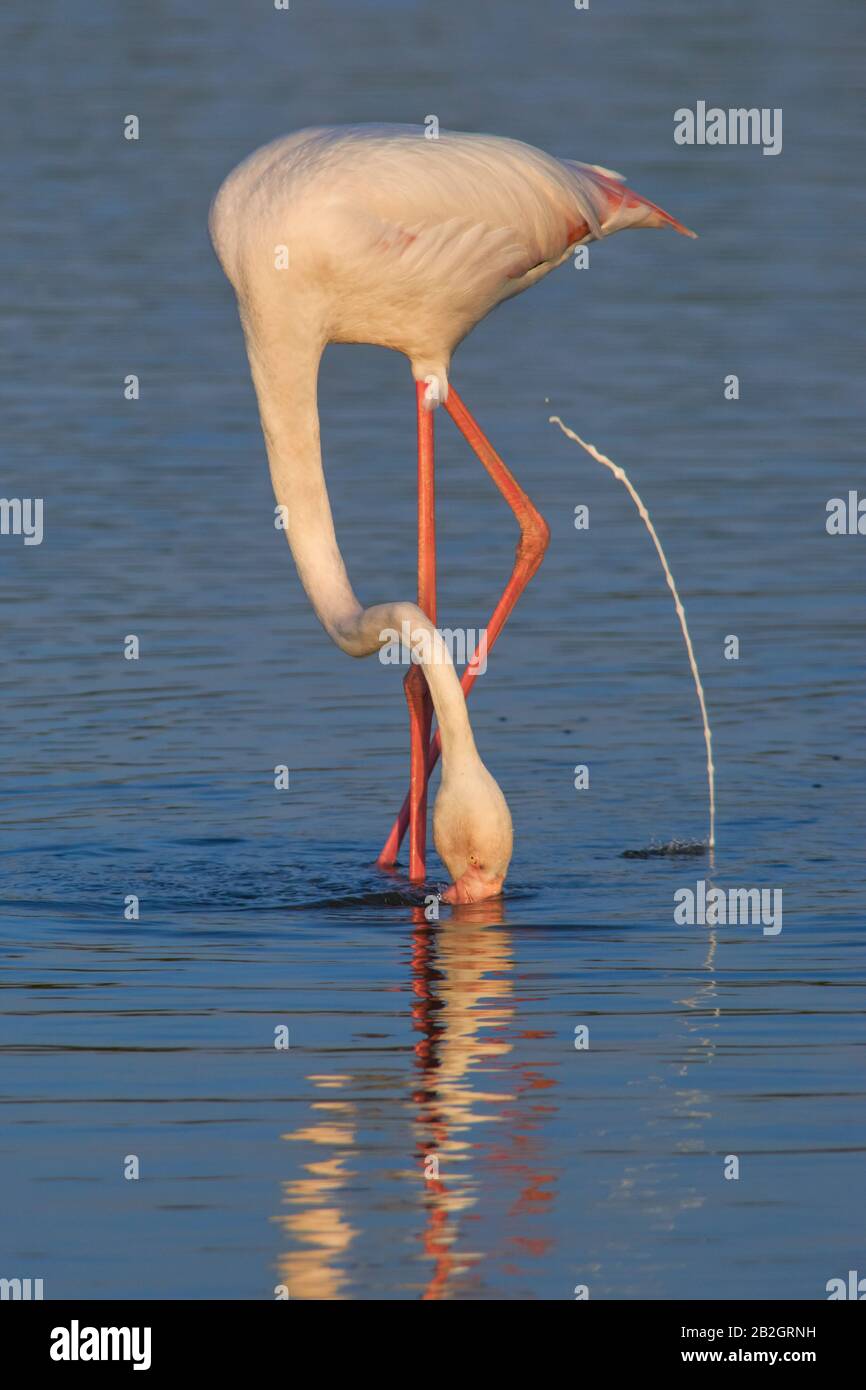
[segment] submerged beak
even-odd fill
[[[500,896],[505,877],[485,878],[475,867],[470,867],[450,886],[442,896],[442,901],[451,904],[461,904],[477,902]]]

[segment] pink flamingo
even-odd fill
[[[277,140],[254,153],[229,175],[214,200],[209,227],[219,259],[236,292],[277,502],[285,508],[286,534],[302,582],[321,624],[342,650],[358,658],[379,650],[390,632],[410,631],[421,658],[404,679],[410,718],[410,788],[378,861],[393,865],[407,825],[410,832],[410,879],[424,880],[428,778],[441,752],[442,776],[433,816],[434,843],[454,882],[443,896],[449,903],[477,901],[500,894],[512,854],[512,823],[505,797],[477,753],[465,701],[478,673],[472,660],[459,680],[437,629],[434,500],[434,409],[442,402],[515,515],[521,532],[512,573],[486,628],[490,651],[524,588],[541,564],[549,528],[448,381],[453,350],[497,304],[536,283],[583,245],[627,227],[670,227],[693,237],[681,223],[625,186],[620,176],[597,166],[561,160],[514,139],[442,131],[435,139],[418,126],[361,126],[306,130]],[[362,342],[392,348],[408,356],[416,386],[418,445],[418,601],[362,607],[353,591],[337,544],[321,459],[316,384],[321,356],[328,342]],[[430,737],[434,709],[439,731]]]

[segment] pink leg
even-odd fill
[[[431,698],[421,667],[413,666],[407,674],[404,684],[410,719],[410,790],[407,798],[410,835],[409,848],[409,878],[414,881],[423,881],[426,875],[425,862],[428,776],[427,763],[433,711]],[[418,446],[418,607],[436,624],[435,482],[434,477],[434,414],[424,407],[425,383],[416,383],[416,399]],[[384,850],[379,863],[391,862],[384,860]]]
[[[521,531],[511,576],[494,610],[487,627],[487,652],[492,649],[519,597],[540,566],[549,540],[549,527],[499,456],[451,385],[445,407],[514,513]],[[394,863],[411,815],[412,793],[410,789],[379,858],[381,866]],[[461,682],[464,694],[468,695],[477,678],[480,654],[477,650],[464,672]],[[442,749],[438,731],[430,744],[426,767],[426,779],[430,776]]]

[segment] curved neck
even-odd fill
[[[311,339],[309,344],[292,343],[286,335],[269,344],[259,324],[253,326],[245,319],[247,344],[276,501],[284,508],[286,535],[304,588],[320,622],[337,645],[348,654],[359,657],[377,651],[408,623],[430,690],[442,738],[443,772],[455,759],[478,759],[464,698],[447,646],[430,621],[413,602],[395,601],[364,609],[353,591],[336,538],[322,462],[317,401],[318,372],[324,344]]]

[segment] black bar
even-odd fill
[[[60,1380],[82,1374],[92,1378],[107,1367],[111,1375],[135,1374],[134,1361],[140,1362],[139,1378],[186,1372],[248,1375],[270,1363],[298,1372],[307,1355],[322,1357],[321,1369],[332,1371],[342,1345],[358,1369],[366,1358],[357,1344],[332,1340],[355,1316],[349,1304],[332,1307],[333,1319],[320,1304],[311,1319],[310,1305],[292,1300],[267,1302],[129,1301],[101,1302],[4,1301],[0,1306],[4,1361]],[[576,1300],[565,1317],[556,1314],[553,1326],[560,1353],[570,1345],[580,1365],[585,1355],[603,1356],[607,1371],[638,1370],[645,1373],[719,1365],[732,1370],[757,1364],[773,1369],[805,1365],[823,1376],[855,1363],[863,1340],[864,1320],[858,1312],[837,1302],[673,1302]],[[376,1326],[367,1313],[362,1329],[368,1356],[376,1354],[367,1338]],[[511,1342],[510,1338],[487,1344],[487,1353]],[[95,1349],[107,1359],[84,1359]],[[54,1359],[58,1354],[77,1355],[77,1359]],[[127,1360],[109,1359],[115,1350]]]

